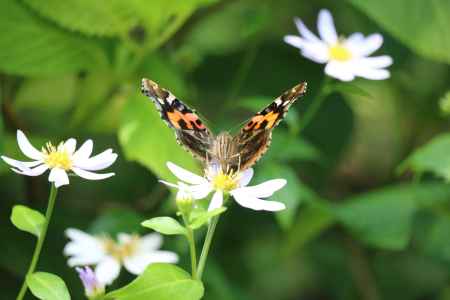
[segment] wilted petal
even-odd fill
[[[67,174],[65,170],[58,168],[54,168],[50,170],[49,180],[50,182],[54,182],[56,188],[58,188],[61,186],[70,184],[69,183],[69,179]]]
[[[141,274],[145,270],[147,266],[153,263],[176,263],[178,260],[178,255],[172,252],[168,251],[157,251],[150,253],[140,253],[140,254],[127,257],[124,260],[124,265],[127,270],[131,273],[137,275]]]
[[[167,162],[167,166],[172,173],[181,180],[187,183],[194,184],[202,184],[208,181],[204,178],[191,172],[180,167],[171,162]]]
[[[328,43],[329,45],[333,45],[337,43],[338,42],[338,38],[333,20],[331,13],[327,10],[326,9],[322,9],[319,13],[318,22],[317,27],[318,25],[319,36],[320,34],[321,39]]]
[[[120,262],[114,258],[110,257],[107,257],[101,261],[96,267],[95,270],[95,274],[100,283],[107,285],[111,284],[118,276],[120,272]]]
[[[284,204],[280,202],[262,200],[247,194],[243,193],[241,193],[233,192],[232,194],[236,202],[241,206],[255,210],[275,211],[279,211],[282,210],[286,208]]]
[[[209,205],[208,210],[209,211],[219,208],[223,206],[223,193],[221,190],[217,190],[214,194]]]
[[[39,160],[41,160],[43,157],[42,153],[39,151],[33,146],[31,144],[25,135],[21,130],[17,130],[17,139],[19,147],[24,154],[28,157],[32,159]]]
[[[107,173],[103,174],[95,173],[83,170],[79,168],[75,167],[73,167],[72,170],[76,175],[85,179],[92,180],[100,180],[105,179],[111,177],[115,175],[115,173]]]

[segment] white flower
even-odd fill
[[[253,176],[253,169],[248,169],[242,172],[228,174],[223,172],[220,168],[213,165],[206,170],[206,177],[202,177],[184,169],[168,161],[167,165],[171,172],[182,181],[177,185],[168,182],[160,181],[169,186],[178,188],[185,194],[186,184],[189,184],[190,193],[194,199],[201,199],[207,197],[210,193],[214,191],[208,210],[212,210],[223,206],[224,194],[230,194],[239,205],[255,210],[278,211],[286,208],[284,204],[280,202],[263,200],[259,198],[268,198],[275,192],[283,187],[286,183],[286,179],[273,179],[252,187],[246,187]]]
[[[317,25],[320,39],[307,28],[301,20],[297,18],[294,20],[301,36],[290,35],[284,36],[284,41],[289,44],[300,49],[303,56],[313,61],[322,64],[326,62],[325,73],[332,77],[336,78],[343,81],[351,81],[357,76],[374,80],[382,80],[390,77],[390,72],[384,68],[390,66],[393,62],[391,57],[386,55],[374,57],[368,57],[373,53],[380,48],[383,42],[383,38],[381,34],[377,33],[364,37],[362,33],[357,32],[352,34],[346,39],[337,35],[332,16],[328,10],[322,9],[319,13],[318,21]]]
[[[95,275],[99,282],[106,285],[110,284],[118,277],[122,265],[131,273],[137,275],[142,273],[149,264],[158,262],[165,263],[175,263],[179,260],[177,254],[169,251],[162,251],[158,250],[162,244],[162,236],[157,233],[153,233],[140,237],[136,235],[121,233],[117,235],[117,242],[108,237],[102,236],[94,236],[73,228],[66,229],[66,235],[72,240],[65,245],[64,254],[69,257],[68,261],[68,265],[72,267],[77,266],[96,265],[95,270]]]
[[[54,183],[57,188],[63,185],[69,184],[68,172],[71,171],[82,178],[90,180],[98,180],[105,179],[114,175],[114,173],[110,173],[102,174],[91,172],[104,169],[112,165],[117,158],[117,154],[113,153],[112,148],[90,158],[93,148],[93,140],[87,140],[76,152],[76,140],[71,138],[64,142],[62,142],[56,147],[49,142],[40,151],[33,147],[23,132],[19,130],[17,132],[17,139],[19,147],[24,154],[34,161],[26,162],[15,160],[5,156],[0,156],[4,161],[11,166],[13,171],[22,175],[31,176],[39,176],[49,169],[50,170],[49,181]]]

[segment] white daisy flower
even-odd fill
[[[117,154],[113,153],[112,148],[90,158],[93,148],[93,140],[87,140],[76,152],[76,140],[71,138],[64,142],[62,142],[56,147],[49,142],[39,151],[32,145],[22,131],[18,129],[17,134],[17,139],[20,150],[29,158],[33,160],[28,162],[15,160],[5,156],[0,156],[4,161],[11,166],[13,171],[19,174],[29,176],[38,176],[50,169],[49,181],[54,183],[57,188],[63,185],[69,184],[68,172],[72,172],[85,179],[92,180],[99,180],[108,178],[114,175],[114,173],[101,174],[92,172],[104,169],[112,165],[117,158]]]
[[[294,20],[301,36],[291,35],[284,36],[284,41],[289,44],[300,49],[303,56],[315,62],[322,64],[326,64],[325,69],[325,74],[343,81],[351,81],[357,76],[373,80],[382,80],[390,77],[390,72],[384,68],[390,66],[394,60],[389,56],[385,55],[373,57],[368,57],[381,47],[383,40],[382,35],[378,33],[372,34],[366,37],[360,32],[351,34],[348,38],[338,37],[331,13],[323,8],[319,13],[317,26],[320,38],[310,31],[298,17]]]
[[[215,192],[210,203],[208,210],[212,210],[223,206],[224,198],[224,194],[228,194],[232,196],[239,205],[255,210],[278,211],[282,210],[286,208],[283,203],[275,201],[270,201],[259,199],[270,197],[275,192],[283,187],[286,183],[286,179],[273,179],[257,185],[249,187],[247,186],[253,176],[253,169],[247,169],[242,172],[228,174],[223,172],[220,167],[210,166],[206,171],[206,176],[202,177],[184,169],[168,161],[167,165],[171,172],[182,181],[177,185],[168,182],[160,181],[169,186],[177,188],[185,193],[187,183],[191,194],[194,199],[201,199],[207,197],[211,192]]]
[[[95,270],[95,275],[99,282],[106,285],[111,284],[119,275],[122,266],[131,273],[137,275],[141,274],[145,270],[147,266],[153,263],[175,263],[179,260],[177,254],[169,251],[163,251],[159,250],[162,244],[163,240],[161,235],[157,233],[152,233],[141,237],[120,232],[117,236],[117,241],[105,236],[93,236],[77,229],[70,228],[66,230],[66,235],[72,240],[66,244],[64,251],[64,255],[69,256],[68,265],[72,267],[77,266],[96,265]]]

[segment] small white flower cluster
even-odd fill
[[[283,38],[285,42],[301,50],[301,54],[305,57],[315,62],[322,64],[326,64],[325,69],[325,74],[343,81],[351,81],[357,76],[373,80],[380,80],[390,78],[390,72],[384,68],[391,65],[393,61],[390,56],[385,55],[374,57],[368,57],[380,48],[383,42],[383,38],[381,34],[375,33],[366,37],[360,32],[351,34],[348,38],[338,37],[331,13],[327,10],[323,9],[319,13],[317,25],[320,38],[310,31],[299,18],[295,18],[295,23],[300,33],[300,36],[292,35],[288,35]]]
[[[178,255],[172,252],[159,250],[162,245],[163,239],[161,235],[157,233],[153,233],[142,236],[119,233],[117,236],[117,242],[111,238],[106,236],[93,236],[77,229],[70,228],[66,230],[66,234],[71,241],[67,243],[64,249],[64,255],[69,256],[68,263],[69,267],[95,265],[96,267],[94,272],[96,280],[102,285],[109,285],[118,277],[122,266],[131,273],[137,275],[142,273],[149,264],[158,262],[163,263],[176,263],[178,260]]]
[[[17,139],[19,147],[25,156],[33,160],[27,162],[15,160],[5,156],[0,156],[4,161],[11,166],[13,171],[19,174],[29,176],[38,176],[50,169],[50,172],[48,180],[54,183],[57,188],[63,185],[69,184],[69,179],[68,172],[72,172],[85,179],[92,180],[100,180],[108,178],[114,175],[114,173],[101,174],[92,172],[107,168],[113,164],[117,158],[117,154],[113,153],[112,149],[108,149],[97,155],[90,157],[93,149],[93,140],[85,141],[80,148],[76,151],[76,140],[71,138],[55,147],[49,142],[40,151],[33,147],[23,132],[19,129],[17,132]]]
[[[186,193],[190,193],[193,199],[197,200],[205,198],[214,191],[208,210],[212,210],[223,206],[224,198],[224,194],[228,194],[232,196],[237,203],[241,206],[255,210],[276,211],[282,210],[286,208],[283,203],[275,201],[269,201],[261,199],[270,197],[277,191],[281,189],[286,183],[286,179],[273,179],[251,187],[247,186],[253,177],[253,169],[247,169],[242,172],[232,173],[225,173],[218,167],[214,165],[210,165],[205,173],[205,177],[200,176],[182,168],[168,161],[167,165],[170,171],[181,181],[175,184],[164,181],[161,182],[171,187],[179,188],[179,190],[177,198],[186,197]]]

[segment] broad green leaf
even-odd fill
[[[403,170],[406,168],[411,168],[415,173],[432,172],[436,175],[444,178],[448,182],[450,182],[450,133],[444,133],[433,138],[430,142],[419,148],[402,163],[399,170]]]
[[[145,271],[145,272],[132,282],[126,286],[120,289],[107,294],[105,299],[126,300],[147,300],[151,299],[158,300],[171,300],[175,299],[184,300],[197,300],[202,298],[204,291],[203,284],[199,281],[193,280],[189,274],[175,265],[165,264],[151,264]]]
[[[38,272],[27,276],[26,280],[27,284],[34,296],[42,300],[70,300],[71,298],[66,285],[63,280],[59,277],[53,274],[42,272]]]
[[[30,233],[38,237],[41,235],[42,227],[46,221],[44,215],[37,211],[22,205],[14,205],[11,215],[11,222],[19,229]]]
[[[24,0],[27,4],[42,15],[49,18],[58,24],[71,30],[75,30],[87,34],[103,36],[111,36],[123,34],[127,34],[131,27],[137,24],[139,20],[134,12],[133,1],[109,0],[99,0],[95,1],[83,0],[68,0],[63,2],[56,0],[39,1],[37,0]]]
[[[354,5],[365,13],[387,31],[404,43],[407,46],[418,54],[442,62],[450,63],[450,36],[447,29],[450,28],[450,1],[446,0],[431,0],[427,1],[419,0],[348,0]]]
[[[152,229],[160,233],[168,235],[185,235],[186,233],[186,229],[176,220],[170,217],[156,217],[145,221],[140,224],[143,226]]]
[[[119,131],[119,140],[122,146],[127,159],[136,161],[147,167],[159,177],[166,180],[173,180],[175,179],[165,164],[170,161],[185,168],[194,172],[200,171],[198,166],[191,155],[184,150],[176,141],[173,130],[168,128],[166,124],[161,119],[153,103],[148,99],[141,95],[137,95],[128,99],[125,106],[122,120]]]
[[[450,90],[446,92],[444,96],[440,99],[439,104],[441,110],[441,114],[445,117],[446,116],[450,116]]]
[[[80,36],[70,32],[66,32],[42,20],[39,16],[28,9],[20,1],[8,0],[0,1],[0,28],[2,28],[2,33],[0,36],[0,70],[7,73],[23,75],[42,75],[59,74],[77,71],[102,68],[106,65],[106,57],[103,51],[95,41]]]
[[[358,238],[368,244],[382,248],[395,250],[402,249],[407,246],[411,236],[411,227],[414,213],[419,209],[434,205],[438,205],[450,201],[450,186],[443,184],[405,184],[396,186],[384,188],[347,199],[344,204],[335,206],[331,208],[336,215],[337,219],[342,223]]]
[[[435,223],[433,224],[426,237],[424,244],[424,246],[426,253],[432,256],[437,257],[447,262],[450,262],[450,238],[449,240],[450,232],[450,216],[446,215],[435,219]]]
[[[213,217],[221,214],[226,211],[227,207],[220,207],[211,211],[206,211],[196,216],[192,221],[190,225],[192,229],[197,229],[204,225],[205,224]]]

